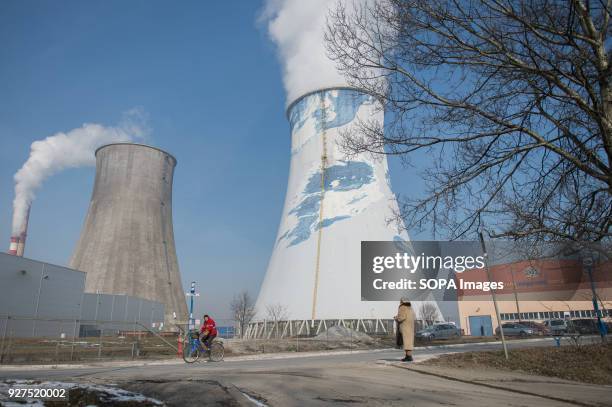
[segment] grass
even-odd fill
[[[509,360],[505,360],[503,351],[471,352],[445,355],[422,362],[426,365],[460,368],[477,369],[492,368],[511,371],[518,371],[527,373],[595,384],[601,384],[612,385],[612,344],[598,344],[577,346],[549,347],[534,347],[509,350]]]

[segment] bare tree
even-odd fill
[[[485,225],[494,229],[493,236],[534,241],[610,241],[612,214],[612,0],[474,0],[379,0],[348,9],[340,3],[329,15],[326,33],[327,52],[350,84],[372,94],[384,102],[387,121],[384,130],[380,123],[361,121],[358,131],[344,133],[342,145],[347,154],[365,153],[399,155],[409,165],[412,152],[426,152],[432,163],[422,174],[429,188],[423,197],[401,199],[397,220],[411,228],[421,229],[433,224],[433,233],[451,238],[474,237],[476,231]]]
[[[280,336],[279,327],[279,322],[283,321],[288,319],[288,311],[287,307],[279,303],[275,304],[270,304],[266,306],[267,318],[269,321],[273,322],[272,330],[276,329],[276,336]]]
[[[235,296],[231,303],[231,309],[236,323],[239,331],[239,335],[242,339],[246,330],[246,328],[254,316],[255,314],[254,303],[249,293],[245,290]]]
[[[418,317],[428,325],[430,325],[439,320],[439,313],[437,307],[433,304],[429,302],[424,302],[420,307],[418,311]]]

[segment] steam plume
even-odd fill
[[[340,73],[336,70],[333,62],[327,57],[324,42],[324,34],[327,17],[331,8],[336,4],[338,0],[267,0],[260,19],[266,23],[269,35],[278,48],[279,54],[283,67],[283,78],[288,103],[308,92],[325,87],[344,86],[346,82]],[[351,3],[355,0],[345,0],[345,3]]]
[[[64,133],[60,132],[41,140],[36,141],[31,144],[30,156],[14,176],[15,184],[15,196],[13,204],[13,212],[12,235],[17,236],[25,232],[28,210],[35,196],[35,192],[41,185],[45,179],[67,168],[71,168],[96,165],[94,153],[97,148],[107,143],[131,141],[144,138],[146,131],[144,123],[144,115],[139,109],[132,109],[124,114],[123,120],[116,127],[109,127],[98,124],[87,124]]]

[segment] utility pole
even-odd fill
[[[586,253],[582,257],[582,261],[583,265],[586,269],[589,277],[592,293],[592,301],[595,313],[597,317],[598,328],[599,330],[602,342],[606,342],[607,328],[603,322],[601,316],[601,311],[599,308],[598,300],[596,292],[596,288],[593,276],[593,268],[595,253],[592,251],[586,250]]]
[[[503,347],[505,358],[508,361],[508,354],[507,347],[503,330],[501,322],[501,319],[496,298],[495,290],[491,289],[492,300],[493,300],[497,320]],[[489,283],[491,284],[491,277],[488,263],[488,255],[485,244],[484,239],[482,232],[479,232],[479,236],[482,249],[485,261],[485,269]]]
[[[518,322],[521,323],[521,314],[519,304],[517,289],[515,280],[514,275],[513,264],[510,265],[510,270],[513,286],[516,308],[517,310]]]

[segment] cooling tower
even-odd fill
[[[398,205],[391,189],[386,157],[359,155],[347,160],[338,145],[341,135],[359,121],[377,121],[383,124],[384,112],[379,101],[367,94],[354,89],[336,88],[312,92],[298,99],[289,106],[287,113],[290,124],[292,141],[290,171],[283,213],[274,248],[256,304],[257,319],[266,319],[268,305],[286,307],[288,319],[391,318],[397,311],[397,302],[361,302],[360,277],[360,244],[362,240],[408,240],[407,234],[388,222]]]
[[[187,320],[187,308],[176,256],[172,218],[172,191],[173,175],[176,159],[171,155],[157,148],[137,144],[119,143],[104,146],[96,150],[96,178],[89,208],[79,240],[70,262],[70,267],[87,273],[85,291],[90,292],[130,295],[164,303],[166,326],[170,329],[174,320]]]

